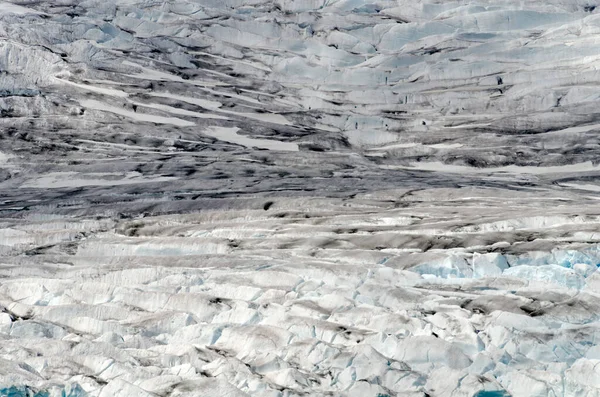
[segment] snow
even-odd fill
[[[94,92],[106,95],[118,97],[125,98],[129,95],[127,93],[121,90],[90,85],[88,84],[81,84],[69,81],[61,78],[57,78],[57,81],[63,84],[70,85],[77,88]]]
[[[171,180],[177,178],[169,177],[161,177],[147,178],[143,177],[138,173],[132,172],[125,175],[106,173],[85,174],[85,178],[80,177],[76,172],[63,172],[61,173],[53,173],[45,175],[20,186],[20,188],[49,188],[70,187],[93,186],[105,186],[126,185],[134,183],[162,182]]]
[[[19,15],[30,14],[39,14],[39,12],[33,9],[22,6],[17,4],[13,4],[9,2],[5,1],[0,1],[0,13],[5,14],[15,14]]]
[[[96,100],[83,100],[80,105],[96,110],[103,111],[112,113],[129,118],[137,121],[158,123],[161,124],[170,124],[181,127],[186,127],[195,125],[196,124],[178,118],[157,116],[155,115],[138,113],[113,106],[107,104]]]
[[[169,93],[150,92],[150,95],[153,96],[163,97],[173,99],[184,102],[199,106],[204,108],[211,109],[216,109],[221,107],[222,105],[221,103],[214,101],[209,101],[204,99],[187,97],[185,96]]]
[[[231,128],[221,127],[209,127],[204,133],[217,139],[249,147],[256,147],[271,150],[294,151],[298,151],[298,145],[294,143],[281,142],[262,139],[251,138],[238,134],[239,128],[235,127]]]
[[[544,167],[528,166],[517,166],[493,167],[481,169],[474,169],[469,167],[448,165],[438,162],[416,163],[410,167],[421,170],[442,172],[465,173],[502,173],[531,174],[538,175],[542,174],[565,173],[598,171],[598,167],[590,161],[585,163],[564,165],[565,166],[548,166]]]

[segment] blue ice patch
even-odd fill
[[[0,397],[49,397],[50,395],[48,391],[36,391],[26,386],[12,386],[10,387],[0,388]],[[87,393],[82,389],[80,385],[76,384],[69,387],[69,386],[61,391],[61,397],[86,397]]]
[[[483,391],[483,390],[478,392],[472,397],[511,397],[511,395],[507,392],[503,390],[487,391]]]
[[[12,386],[8,388],[4,388],[0,389],[0,397],[47,397],[49,396],[48,392],[43,391],[41,392],[36,392],[29,388],[24,386]]]

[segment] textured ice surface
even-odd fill
[[[416,246],[454,237],[456,232],[428,232],[449,222],[439,217],[450,209],[460,214],[454,221],[473,225],[505,213],[498,196],[476,201],[488,210],[472,215],[452,200],[439,200],[437,209],[419,197],[404,200],[410,206],[391,208],[386,197],[356,198],[342,202],[336,199],[287,199],[269,204],[269,208],[216,210],[196,214],[152,216],[126,220],[13,220],[3,235],[11,236],[13,253],[4,257],[0,289],[2,354],[5,360],[0,381],[54,394],[51,384],[81,385],[73,395],[106,396],[202,395],[332,395],[365,396],[391,395],[493,396],[558,395],[594,395],[598,386],[592,381],[600,351],[595,344],[600,307],[596,286],[600,277],[596,265],[600,251],[596,245],[571,245],[569,249],[547,249],[539,243],[524,251],[522,241],[487,246],[505,253],[487,253],[471,243],[470,248],[421,250]],[[576,224],[576,230],[598,227],[596,218],[574,224],[577,218],[566,216],[559,233]],[[497,234],[480,230],[460,233],[465,242],[481,241]],[[556,227],[549,221],[545,226],[535,226],[536,233],[551,235]],[[380,248],[382,241],[402,241],[403,249]],[[50,235],[58,233],[53,244],[47,244]]]
[[[600,17],[593,1],[505,1],[218,0],[65,0],[44,2],[13,0],[0,3],[0,396],[96,397],[219,396],[477,397],[600,396],[600,312],[599,153],[598,73]]]

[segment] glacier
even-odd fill
[[[469,0],[168,0],[0,0],[0,397],[315,396],[380,397],[411,396],[459,397],[600,396],[600,216],[598,83],[600,8],[588,0]]]

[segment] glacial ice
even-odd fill
[[[77,277],[42,278],[32,275],[3,283],[0,292],[8,318],[0,332],[25,349],[14,358],[20,362],[21,378],[11,371],[13,383],[50,391],[39,376],[63,376],[82,385],[73,396],[153,395],[170,389],[183,396],[200,389],[239,395],[276,395],[282,387],[292,394],[310,390],[353,396],[388,394],[400,389],[413,396],[447,389],[458,395],[498,396],[507,395],[576,395],[594,392],[597,387],[590,379],[599,354],[594,346],[593,307],[599,305],[594,294],[585,292],[585,281],[595,279],[598,248],[504,255],[497,253],[457,254],[430,260],[404,270],[373,261],[368,269],[321,264],[312,270],[287,261],[273,270],[258,262],[252,270],[215,267],[100,267],[93,271],[64,269]],[[131,258],[132,251],[111,252],[110,245],[97,244],[94,251],[80,250],[77,255],[82,259],[96,257]],[[506,283],[504,289],[514,291],[512,297],[478,287],[484,280]],[[228,219],[206,223],[189,220],[199,231],[223,221],[223,232],[230,227]],[[152,254],[177,259],[181,254],[168,249],[158,250]],[[438,283],[447,278],[462,282],[459,291]],[[168,229],[153,229],[153,219],[147,218],[141,230],[168,233]],[[340,268],[327,277],[322,276],[331,266]],[[535,336],[541,332],[549,333],[543,342]],[[558,285],[547,292],[544,282]],[[214,239],[215,233],[202,238]]]
[[[471,258],[464,258],[457,256],[449,256],[439,261],[414,266],[411,270],[428,278],[432,277],[441,278],[479,278],[505,276],[512,276],[527,280],[541,282],[557,284],[572,289],[581,289],[585,287],[587,278],[597,273],[600,262],[600,255],[596,246],[582,250],[555,250],[550,253],[540,252],[532,252],[519,256],[490,253],[484,254],[474,253]]]
[[[3,397],[87,397],[88,395],[81,387],[78,383],[68,384],[63,387],[52,386],[45,390],[36,390],[35,388],[31,388],[27,386],[14,386],[0,388],[0,396]]]
[[[503,274],[517,277],[533,281],[539,281],[559,284],[568,288],[581,289],[585,284],[583,277],[579,274],[571,269],[567,269],[558,265],[531,266],[527,265],[523,265],[504,270]]]
[[[0,1],[0,279],[0,396],[80,397],[145,396],[415,396],[599,396],[600,246],[597,179],[599,50],[600,14],[588,1],[471,1],[255,0],[213,0],[195,1],[101,0],[42,2]]]
[[[503,255],[497,254],[481,254],[475,253],[473,256],[472,262],[474,277],[478,278],[485,277],[490,277],[502,275],[504,271],[508,269],[509,265],[506,259]]]

